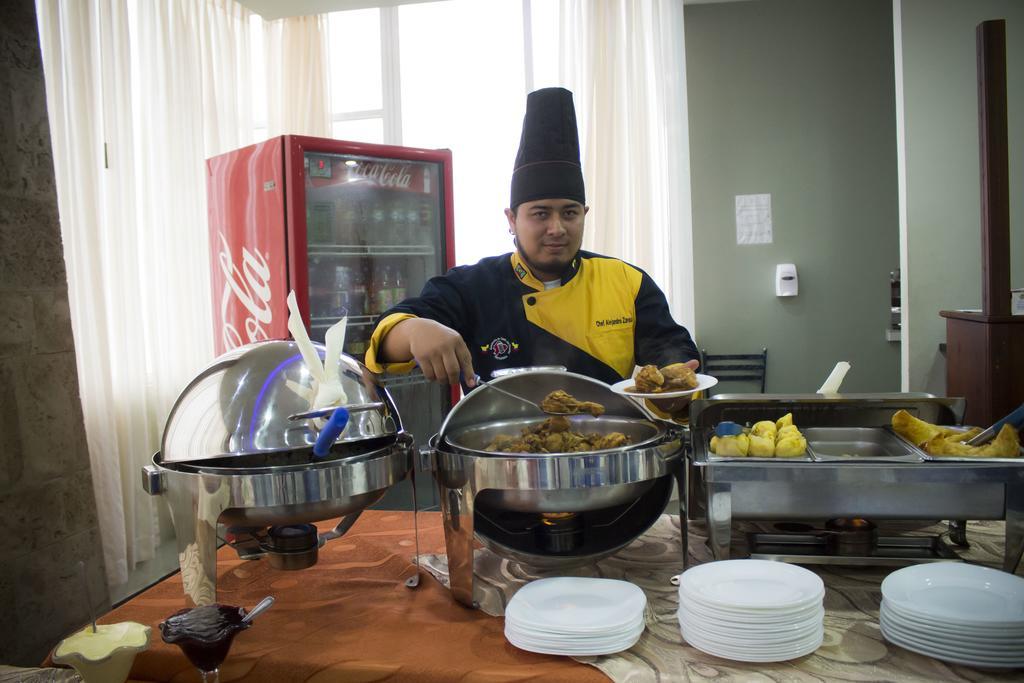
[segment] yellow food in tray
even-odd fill
[[[720,456],[763,457],[796,457],[805,455],[807,448],[806,438],[793,423],[791,412],[774,421],[766,420],[757,422],[743,433],[733,436],[712,436],[710,443],[711,453]]]
[[[749,437],[745,434],[740,434],[735,436],[727,436],[723,437],[713,436],[711,440],[711,448],[712,452],[718,455],[739,456],[747,456],[749,448]]]
[[[1010,424],[1004,424],[994,439],[988,443],[980,446],[970,446],[965,443],[980,432],[981,428],[972,428],[965,431],[934,425],[913,416],[904,410],[899,410],[893,416],[891,421],[894,431],[929,454],[934,456],[1014,458],[1020,456],[1020,443],[1017,431]]]

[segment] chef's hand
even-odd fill
[[[649,399],[654,406],[674,419],[679,419],[688,417],[689,406],[692,398],[692,394],[683,397],[660,399]],[[690,360],[684,364],[696,372],[699,366],[699,360]]]
[[[471,389],[476,383],[471,354],[462,337],[454,330],[438,322],[423,318],[410,318],[400,322],[391,329],[383,341],[383,349],[389,362],[400,362],[404,360],[415,360],[427,379],[441,383],[457,385],[462,377],[466,378],[466,383]]]

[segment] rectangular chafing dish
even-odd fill
[[[694,513],[703,501],[710,542],[716,560],[729,557],[732,520],[822,520],[840,517],[860,517],[871,519],[1007,520],[1004,566],[1008,571],[1017,566],[1024,551],[1024,461],[976,459],[968,460],[926,459],[921,451],[887,431],[894,411],[903,409],[932,424],[960,425],[965,401],[923,394],[779,395],[753,394],[726,394],[694,402],[691,411],[690,496],[688,508]],[[722,421],[748,423],[780,417],[788,412],[809,441],[808,455],[801,458],[718,458],[709,452],[709,440],[715,425]]]

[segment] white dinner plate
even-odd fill
[[[631,378],[617,382],[611,386],[612,391],[625,396],[640,399],[667,399],[687,396],[714,386],[718,383],[718,379],[713,376],[695,373],[698,383],[695,388],[687,390],[672,391],[656,393],[638,393],[627,390],[635,387],[635,380]]]
[[[727,651],[733,653],[747,653],[760,656],[773,655],[783,655],[790,657],[812,645],[818,646],[823,640],[824,630],[820,629],[800,639],[778,643],[751,643],[720,638],[683,626],[680,631],[684,638],[692,644],[699,644],[709,647],[714,647],[723,652]]]
[[[689,569],[680,574],[679,593],[713,608],[746,609],[760,611],[798,608],[822,601],[824,594],[824,583],[818,575],[797,565],[766,560],[745,559],[707,562]]]
[[[576,629],[555,629],[523,623],[506,616],[505,627],[506,632],[511,632],[517,635],[536,638],[546,638],[550,640],[562,642],[587,641],[596,638],[610,638],[624,636],[645,628],[645,621],[642,614],[628,624],[621,626],[616,625],[605,628],[583,632]]]
[[[794,609],[758,610],[730,608],[704,602],[680,590],[679,597],[679,605],[687,611],[716,621],[731,622],[769,627],[776,625],[783,625],[801,621],[823,612],[822,600],[816,600]]]
[[[958,624],[1018,627],[1024,625],[1024,578],[986,567],[968,564],[943,562],[915,565],[892,572],[882,581],[881,590],[884,599],[895,606],[930,619],[939,619]]]
[[[627,650],[637,643],[643,632],[642,628],[638,632],[613,640],[599,640],[591,643],[577,644],[565,644],[536,639],[525,638],[505,632],[506,638],[509,643],[520,649],[532,652],[555,655],[576,656],[594,656],[611,654]]]
[[[953,624],[943,619],[931,619],[913,612],[909,612],[883,599],[880,613],[886,614],[913,627],[930,631],[983,641],[992,640],[1013,640],[1017,642],[1024,642],[1024,626],[1018,627],[996,626],[971,626],[959,624]]]
[[[682,635],[686,642],[697,649],[712,655],[736,661],[755,662],[763,663],[789,660],[808,655],[818,649],[823,641],[823,633],[811,638],[799,647],[774,649],[767,652],[756,651],[750,648],[742,647],[732,647],[708,641],[696,634],[687,635],[684,631]]]
[[[1019,659],[1024,657],[1024,643],[1021,639],[1003,640],[994,640],[973,639],[954,633],[944,633],[939,631],[923,629],[909,625],[888,612],[882,612],[880,616],[880,623],[885,623],[888,630],[901,637],[935,647],[970,655],[979,655],[1013,656]]]
[[[678,618],[681,627],[684,631],[688,629],[695,630],[709,640],[756,646],[779,646],[804,641],[814,633],[823,630],[823,622],[810,623],[798,629],[778,632],[753,632],[736,629],[724,628],[683,615]]]
[[[883,624],[880,628],[885,639],[894,644],[909,650],[947,662],[972,666],[994,668],[1013,668],[1024,667],[1024,657],[1014,660],[998,660],[983,656],[970,656],[965,654],[952,652],[946,647],[929,647],[917,641],[910,640],[889,628],[887,624]]]
[[[601,578],[565,577],[556,577],[536,580],[520,588],[513,596],[506,607],[506,618],[511,617],[514,622],[538,629],[548,628],[562,632],[602,632],[612,628],[632,624],[643,612],[646,605],[646,597],[640,588],[628,582]]]

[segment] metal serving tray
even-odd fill
[[[809,450],[803,455],[797,456],[780,457],[754,456],[722,456],[712,453],[710,447],[710,439],[707,439],[706,445],[707,461],[711,463],[739,462],[756,463],[777,463],[810,462],[814,461]]]
[[[838,461],[850,462],[919,462],[924,455],[917,448],[883,428],[873,427],[811,427],[803,430],[813,458],[816,462]]]
[[[904,440],[896,438],[895,434],[878,427],[812,427],[801,430],[809,445],[804,455],[787,457],[743,456],[721,456],[713,454],[710,449],[710,437],[706,444],[708,462],[788,463],[799,462],[920,462],[925,454]]]
[[[990,463],[999,463],[1024,466],[1024,446],[1020,450],[1020,457],[1012,458],[983,457],[979,456],[938,456],[930,454],[926,452],[910,442],[890,427],[886,430],[891,433],[893,437],[913,448],[920,453],[921,460],[931,462],[953,462],[983,464]],[[942,426],[945,428],[961,431],[968,431],[960,426]]]

